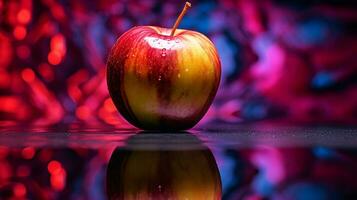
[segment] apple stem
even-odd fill
[[[174,34],[183,17],[187,11],[189,7],[190,8],[191,7],[191,3],[190,2],[186,2],[184,7],[177,19],[172,29],[170,36],[174,36]]]

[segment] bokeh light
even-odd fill
[[[30,22],[31,18],[31,14],[29,10],[27,9],[22,9],[18,12],[17,17],[17,19],[19,23],[24,24],[26,24]]]
[[[21,26],[16,26],[14,29],[13,33],[15,38],[18,40],[21,40],[25,38],[27,34],[27,31],[25,27]]]
[[[210,38],[217,48],[222,62],[222,79],[215,101],[197,128],[219,122],[230,124],[243,124],[257,121],[286,123],[297,125],[357,125],[357,62],[356,58],[357,46],[356,30],[357,24],[356,1],[348,0],[305,1],[257,0],[192,0],[192,7],[182,21],[180,28],[198,31]],[[183,1],[134,0],[126,1],[118,0],[70,1],[48,0],[37,1],[29,0],[8,1],[0,0],[0,127],[23,126],[32,131],[40,144],[47,137],[53,137],[31,129],[38,127],[48,131],[54,129],[72,130],[65,134],[77,134],[76,130],[83,128],[101,127],[119,129],[133,128],[120,115],[109,96],[106,83],[106,64],[108,53],[117,38],[132,27],[144,25],[171,27],[183,5]],[[356,199],[355,150],[323,147],[314,147],[310,149],[270,147],[257,149],[229,150],[222,152],[224,163],[230,162],[229,172],[222,173],[224,199],[280,199],[315,198],[338,195],[343,199]],[[96,150],[70,146],[65,149],[31,147],[24,141],[20,148],[0,147],[0,199],[89,199],[102,199],[105,192],[103,183],[105,167],[113,149],[101,149],[99,154]]]
[[[261,120],[279,120],[291,123],[319,123],[352,124],[356,122],[357,99],[354,75],[357,73],[356,60],[354,54],[357,44],[352,28],[356,20],[351,7],[343,3],[338,11],[333,3],[313,2],[288,3],[272,0],[261,3],[257,1],[205,0],[191,2],[193,6],[183,20],[179,28],[199,31],[208,36],[216,45],[222,62],[222,81],[215,101],[202,123],[206,123],[216,119],[234,123]],[[108,53],[116,39],[131,27],[139,25],[151,25],[171,27],[182,6],[180,1],[161,2],[151,0],[146,3],[134,1],[124,3],[120,1],[84,3],[73,2],[65,3],[56,0],[35,2],[31,0],[12,2],[1,2],[0,9],[5,10],[0,17],[0,85],[2,93],[27,108],[22,113],[8,112],[6,108],[0,115],[0,119],[17,123],[30,122],[53,123],[66,122],[75,123],[79,121],[85,123],[97,122],[117,126],[128,125],[118,113],[110,101],[105,80],[105,67]],[[61,114],[50,120],[38,119],[47,117],[52,105]],[[24,82],[18,82],[18,73]],[[337,103],[343,99],[344,104]],[[345,16],[341,13],[352,13]],[[316,10],[311,13],[306,10]]]

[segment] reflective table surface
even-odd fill
[[[184,132],[147,132],[134,129],[122,129],[99,125],[59,125],[51,127],[8,125],[0,125],[0,199],[149,199],[275,199],[357,199],[357,127],[296,126],[266,123],[244,124],[237,125],[218,123],[212,123]]]

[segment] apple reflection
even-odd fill
[[[107,172],[107,193],[108,199],[185,199],[189,200],[191,199],[198,200],[221,199],[222,193],[222,186],[219,171],[216,162],[212,153],[196,136],[186,133],[182,133],[184,137],[184,143],[181,144],[174,142],[168,146],[165,138],[161,139],[156,134],[154,143],[146,144],[139,143],[145,141],[150,141],[147,135],[142,133],[129,138],[125,146],[117,148],[114,151],[109,162]],[[146,148],[135,148],[138,146]],[[189,147],[184,145],[189,143]]]

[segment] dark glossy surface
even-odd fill
[[[219,182],[215,181],[210,186],[209,181],[199,187],[199,173],[215,173],[208,168],[217,165],[219,172],[223,199],[356,199],[357,183],[357,176],[355,172],[357,165],[357,129],[353,127],[303,127],[262,123],[239,125],[221,124],[217,123],[194,129],[189,132],[169,133],[144,132],[134,129],[119,130],[108,126],[76,126],[77,128],[61,125],[54,127],[0,126],[0,199],[9,199],[13,197],[32,199],[107,199],[107,190],[105,182],[108,181],[108,173],[117,186],[110,185],[115,194],[116,188],[123,193],[125,185],[123,175],[117,176],[121,170],[108,172],[108,164],[113,157],[114,150],[121,152],[127,157],[133,157],[133,152],[151,156],[145,156],[145,160],[134,157],[142,165],[134,165],[138,173],[131,174],[137,179],[146,180],[146,185],[130,190],[132,195],[144,190],[138,198],[143,198],[142,194],[163,199],[182,197],[189,190],[198,194],[207,194],[214,199],[212,185],[220,186]],[[156,167],[161,172],[166,172],[164,176],[152,176],[146,179],[140,175],[140,170],[147,170],[148,163],[154,163],[155,157],[164,160]],[[209,160],[206,171],[202,166],[196,169],[200,155],[213,155],[214,162]],[[185,172],[197,175],[179,179],[177,175]],[[179,188],[180,182],[185,184],[196,183],[189,187]],[[128,175],[132,165],[128,163],[124,174]],[[193,152],[192,157],[186,156],[188,152]],[[124,158],[116,155],[116,160]],[[165,168],[165,163],[172,168]],[[137,184],[131,184],[132,189]]]

